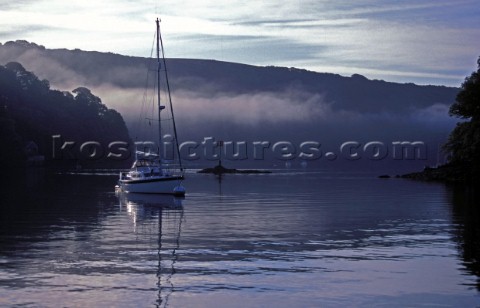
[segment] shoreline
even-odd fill
[[[427,167],[422,171],[409,173],[398,176],[396,177],[422,181],[436,182],[451,183],[472,183],[476,182],[476,177],[471,167],[464,165],[460,165],[446,164],[435,168]]]

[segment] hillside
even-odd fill
[[[211,60],[177,59],[166,59],[173,89],[178,91],[185,90],[209,95],[221,93],[236,95],[244,93],[279,92],[294,88],[308,93],[324,95],[325,101],[332,103],[332,107],[337,110],[352,110],[364,112],[394,111],[399,112],[430,106],[437,103],[451,104],[454,100],[459,88],[440,86],[420,86],[412,84],[402,84],[376,80],[370,80],[361,75],[355,74],[349,77],[328,73],[320,73],[301,69],[269,66],[263,67]],[[150,59],[89,51],[58,49],[46,49],[42,46],[24,41],[15,41],[0,45],[0,63],[14,61],[20,62],[43,78],[49,79],[52,84],[62,85],[66,82],[65,77],[81,79],[88,88],[106,84],[122,88],[142,88],[145,84],[145,72],[152,64]]]
[[[308,164],[327,168],[362,169],[387,169],[378,172],[394,172],[403,173],[436,164],[444,159],[439,150],[457,121],[448,116],[448,110],[460,89],[452,87],[393,83],[380,80],[370,80],[356,73],[348,77],[293,68],[267,66],[263,67],[210,60],[183,59],[169,58],[167,62],[180,142],[189,141],[202,142],[205,137],[212,137],[217,140],[232,141],[290,141],[297,146],[303,141],[314,141],[321,144],[322,153],[332,152],[337,153],[344,142],[357,141],[363,145],[371,141],[384,143],[388,145],[398,141],[422,141],[427,147],[427,159],[419,161],[388,159],[374,161],[362,159],[357,161],[328,161],[323,158]],[[122,113],[133,140],[157,140],[139,127],[151,125],[144,119],[155,117],[141,112],[142,101],[147,79],[151,83],[153,79],[151,73],[156,64],[151,59],[88,51],[60,49],[47,49],[42,46],[24,41],[4,42],[0,47],[0,64],[16,60],[41,78],[48,79],[54,88],[73,89],[81,85],[90,89],[101,97],[105,105]],[[266,167],[286,164],[273,159],[264,161],[253,161]],[[228,167],[235,167],[241,161],[235,161]],[[300,162],[294,162],[292,166],[299,166]],[[152,133],[151,126],[146,129]],[[201,162],[193,161],[194,165]]]

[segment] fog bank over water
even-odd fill
[[[347,77],[334,74],[319,73],[291,68],[271,67],[262,67],[208,60],[168,59],[167,63],[180,141],[202,141],[206,137],[213,137],[217,140],[238,141],[288,141],[298,144],[305,141],[317,141],[325,148],[337,149],[346,141],[357,141],[363,144],[372,141],[390,143],[397,141],[423,141],[428,147],[428,162],[418,162],[416,167],[436,163],[439,155],[438,147],[444,142],[457,121],[448,116],[448,109],[455,99],[458,88],[438,86],[419,86],[412,84],[400,84],[368,79],[358,74]],[[28,42],[10,42],[0,46],[0,64],[17,61],[42,78],[48,79],[52,87],[64,90],[71,90],[78,86],[86,86],[110,108],[118,110],[122,115],[134,140],[145,140],[156,138],[152,134],[156,109],[150,105],[152,95],[145,92],[146,86],[152,83],[154,77],[147,69],[153,65],[152,60],[136,57],[128,57],[114,54],[61,49],[50,50]]]

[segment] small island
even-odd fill
[[[205,173],[218,175],[227,174],[264,174],[271,173],[271,171],[266,170],[246,169],[242,170],[226,168],[220,164],[212,168],[206,168],[199,171],[196,173]]]

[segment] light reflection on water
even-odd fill
[[[232,175],[223,177],[222,182],[213,176],[191,174],[185,184],[189,190],[185,199],[164,196],[128,194],[115,195],[113,191],[115,177],[67,175],[52,177],[28,187],[28,194],[17,187],[2,193],[2,207],[0,253],[0,305],[17,304],[55,306],[213,306],[370,306],[375,305],[404,306],[421,305],[474,306],[480,302],[477,289],[476,258],[470,251],[478,249],[467,236],[471,230],[457,206],[458,193],[440,184],[429,184],[396,179],[382,180],[366,176],[298,172],[266,175]]]

